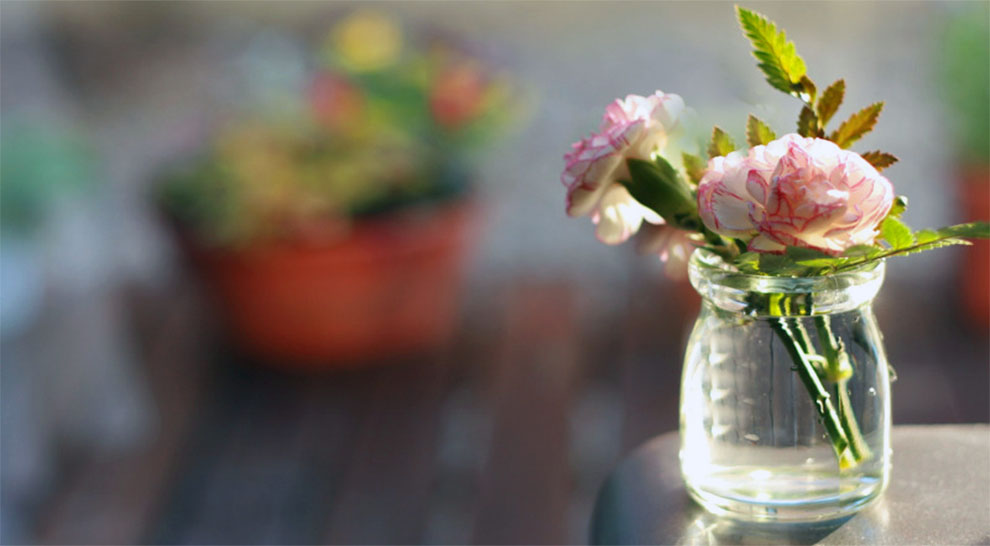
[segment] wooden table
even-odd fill
[[[607,287],[607,297],[590,298],[584,289],[560,279],[513,279],[469,289],[456,339],[449,347],[360,370],[309,374],[284,371],[253,362],[227,346],[195,283],[185,281],[159,293],[134,293],[130,310],[147,385],[157,404],[159,418],[147,444],[129,451],[66,456],[61,483],[38,513],[37,530],[39,543],[108,544],[155,543],[203,544],[400,543],[551,544],[585,542],[598,489],[621,458],[654,436],[676,429],[682,343],[695,313],[683,287],[658,280],[654,272],[646,272],[622,289]],[[893,388],[894,422],[988,420],[986,340],[964,332],[937,292],[930,295],[940,306],[925,307],[921,292],[897,299],[897,287],[887,287],[888,301],[908,304],[878,309],[890,356],[902,377]],[[919,315],[923,309],[931,321],[899,321],[897,317]]]
[[[893,463],[891,483],[879,501],[853,516],[829,522],[808,524],[741,524],[710,515],[688,497],[681,479],[678,460],[679,439],[676,432],[664,434],[644,444],[623,461],[605,484],[597,501],[592,528],[592,543],[599,544],[853,544],[898,546],[910,544],[990,544],[990,425],[958,425],[953,426],[898,426],[892,431]]]

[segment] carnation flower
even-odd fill
[[[789,134],[764,146],[753,147],[746,156],[739,152],[712,159],[698,189],[699,212],[704,223],[710,230],[725,236],[748,240],[751,251],[780,252],[788,245],[815,249],[835,255],[854,245],[873,244],[878,234],[877,226],[890,210],[894,196],[891,183],[858,154],[842,149],[831,141]]]
[[[664,221],[657,213],[637,202],[618,181],[629,177],[626,160],[631,158],[648,160],[666,145],[667,135],[677,124],[677,119],[684,106],[683,101],[679,96],[658,91],[647,97],[629,95],[623,100],[617,100],[607,107],[599,131],[572,145],[572,150],[564,157],[566,164],[561,180],[568,187],[567,212],[570,216],[590,215],[597,226],[596,233],[600,240],[609,244],[622,243],[637,231],[644,220],[659,225]]]

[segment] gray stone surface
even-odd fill
[[[892,436],[894,453],[891,483],[881,500],[854,516],[826,523],[806,524],[739,524],[710,515],[689,498],[682,484],[677,459],[678,437],[676,432],[662,435],[641,446],[619,465],[602,488],[594,511],[591,541],[596,544],[866,544],[889,545],[926,544],[990,544],[990,425],[895,426]]]

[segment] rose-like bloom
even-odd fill
[[[753,147],[746,156],[739,152],[712,159],[698,189],[699,212],[706,226],[713,231],[729,237],[747,239],[750,251],[780,252],[788,245],[815,249],[836,255],[852,246],[873,243],[878,234],[877,226],[890,210],[894,197],[892,184],[857,153],[842,149],[831,141],[789,134],[764,146]]]
[[[677,119],[684,107],[683,101],[679,96],[658,91],[646,97],[630,95],[623,100],[616,100],[606,108],[599,132],[573,144],[571,151],[564,156],[566,166],[560,180],[568,187],[567,212],[570,216],[590,215],[597,226],[596,233],[600,240],[609,244],[621,243],[637,231],[644,220],[656,224],[663,223],[663,219],[655,212],[636,201],[618,181],[630,177],[626,162],[629,158],[648,160],[666,144],[667,135],[677,124]]]

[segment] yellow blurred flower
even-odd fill
[[[358,72],[374,71],[385,68],[397,62],[401,52],[403,39],[401,29],[393,19],[381,13],[372,11],[359,11],[350,15],[335,26],[329,36],[328,43],[332,57],[348,69]]]

